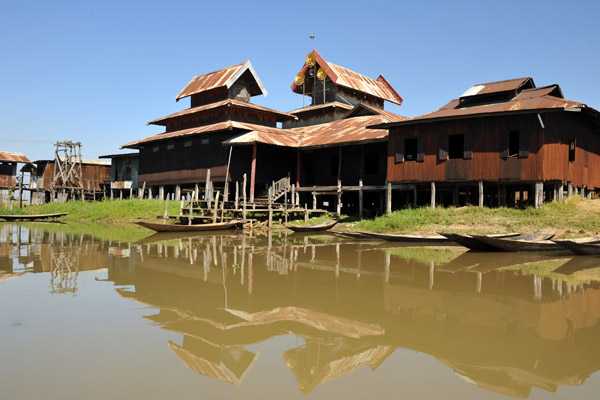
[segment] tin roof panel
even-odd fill
[[[0,151],[0,161],[9,162],[29,163],[30,161],[24,154],[20,153],[10,152],[4,151]]]

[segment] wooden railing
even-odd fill
[[[291,188],[290,183],[290,178],[291,177],[287,176],[275,182],[273,181],[270,192],[271,201],[273,202],[275,201]]]

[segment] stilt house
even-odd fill
[[[232,180],[241,181],[246,172],[249,185],[250,198],[254,197],[255,190],[281,177],[281,163],[295,153],[291,150],[272,153],[266,152],[260,156],[264,158],[264,168],[256,172],[256,148],[244,147],[233,152],[231,148],[224,146],[223,142],[244,132],[252,131],[259,135],[281,131],[276,126],[277,122],[295,119],[295,116],[250,103],[251,97],[268,94],[250,62],[246,62],[196,77],[176,96],[176,101],[190,97],[190,108],[149,122],[149,124],[165,126],[165,132],[126,144],[122,148],[139,149],[139,170],[138,185],[147,187],[151,198],[157,194],[163,200],[166,194],[173,194],[179,199],[184,189],[192,190],[205,183],[210,170],[210,180],[221,187]],[[281,135],[281,141],[289,140],[288,135]]]
[[[387,133],[385,129],[376,130],[366,129],[370,125],[402,121],[406,118],[384,110],[384,102],[388,101],[400,105],[403,100],[383,76],[373,79],[343,67],[328,62],[315,50],[307,56],[304,64],[290,89],[311,101],[307,106],[287,113],[297,118],[283,121],[282,129],[269,132],[252,131],[231,139],[225,143],[236,146],[253,144],[253,154],[258,153],[258,170],[271,167],[268,163],[268,154],[283,154],[287,164],[279,164],[283,171],[287,171],[297,194],[295,203],[344,213],[362,215],[364,209],[369,214],[381,213],[385,208],[386,177]]]
[[[562,199],[565,189],[569,195],[580,191],[587,196],[600,189],[600,113],[582,103],[565,99],[558,85],[536,87],[531,77],[474,85],[458,98],[438,110],[409,120],[376,125],[376,129],[389,129],[390,135],[388,150],[388,182],[416,185],[415,196],[410,200],[417,204],[463,205],[467,203],[491,206],[502,205],[528,205],[539,206],[543,201]],[[394,208],[402,207],[404,198],[400,197],[394,203]]]
[[[110,196],[112,199],[115,195],[121,198],[130,198],[137,194],[138,184],[139,155],[136,151],[135,153],[118,154],[99,156],[100,159],[111,159],[111,171]]]
[[[0,206],[6,202],[10,202],[12,191],[18,189],[17,184],[17,163],[30,163],[29,159],[23,154],[19,153],[0,151]]]

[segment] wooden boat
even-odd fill
[[[338,220],[330,220],[322,222],[316,224],[308,225],[286,225],[286,228],[293,230],[295,232],[309,232],[324,231],[330,229],[338,223]]]
[[[444,236],[450,240],[474,251],[497,251],[497,248],[476,238],[475,236],[462,234],[438,232],[439,234]],[[495,238],[509,238],[517,240],[550,240],[557,232],[536,232],[538,233],[524,234],[515,233],[505,234],[496,234],[486,235],[484,236]]]
[[[365,238],[369,238],[368,234],[366,232],[356,231],[335,231],[331,233],[333,233],[338,236],[344,237],[346,238],[350,237],[351,238],[359,238],[363,239]]]
[[[495,251],[496,248],[473,237],[473,236],[464,234],[450,233],[439,232],[439,234],[456,243],[473,251]],[[519,235],[519,233],[512,234],[507,234],[485,235],[492,237],[498,237],[502,238],[507,237],[514,237]]]
[[[365,234],[371,237],[388,241],[411,243],[413,242],[426,243],[445,243],[447,244],[451,242],[445,237],[441,235],[434,235],[430,236],[418,235],[396,234],[390,234],[365,232]]]
[[[230,221],[214,223],[198,224],[187,225],[179,224],[169,224],[145,222],[140,221],[134,223],[138,225],[158,232],[188,232],[209,231],[233,229],[242,222],[237,220],[232,220]]]
[[[533,240],[509,238],[496,238],[483,235],[473,235],[473,237],[495,248],[500,251],[516,252],[527,251],[554,251],[564,249],[551,240]]]
[[[589,238],[570,239],[560,240],[554,240],[553,242],[562,247],[570,250],[576,254],[583,255],[600,255],[600,237],[591,237]]]
[[[62,212],[64,213],[42,214],[20,215],[0,215],[0,219],[7,221],[14,221],[18,220],[25,221],[32,221],[43,220],[52,218],[56,218],[64,216],[68,214],[68,212]]]

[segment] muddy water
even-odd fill
[[[361,241],[326,235],[253,237],[231,234],[183,236],[153,236],[132,242],[110,240],[55,227],[1,224],[0,233],[0,399],[199,399],[270,399],[459,398],[597,399],[600,385],[600,259],[563,254],[472,254],[459,247],[426,248],[406,247],[379,241]]]

